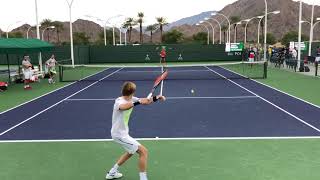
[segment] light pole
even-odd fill
[[[9,28],[13,25],[20,23],[22,21],[18,21],[13,24],[11,24],[7,27],[6,36],[8,39],[9,37]]]
[[[237,37],[237,26],[241,24],[241,21],[237,23],[235,23],[235,27],[234,38],[234,43],[236,43]]]
[[[119,42],[121,47],[122,43],[122,27],[120,25],[119,30],[119,41],[121,42]]]
[[[212,16],[219,15],[223,16],[225,19],[226,17],[226,19],[228,22],[229,26],[228,27],[228,32],[229,30],[228,35],[229,33],[228,38],[228,42],[230,45],[231,39],[231,23],[228,17],[223,14],[216,12],[215,12],[211,14]]]
[[[265,16],[256,16],[258,17],[254,17],[250,19],[244,20],[246,22],[245,29],[245,35],[244,38],[245,36],[244,41],[245,45],[247,42],[247,27],[250,21],[256,19],[260,19],[264,17]]]
[[[32,28],[37,27],[35,26],[30,26],[27,31],[27,39],[29,39],[29,33]],[[39,27],[40,29],[40,26]]]
[[[265,0],[265,19],[264,34],[264,58],[265,62],[267,60],[266,56],[267,48],[267,21],[268,17],[267,19],[268,11],[268,7],[267,0]],[[260,23],[259,24],[260,26]]]
[[[311,22],[305,21],[301,21],[301,23],[307,23],[311,24],[311,30],[309,31],[312,31],[312,35],[310,35],[309,46],[309,56],[311,56],[312,45],[313,39],[313,35],[314,29],[316,26],[316,25],[320,23],[320,18],[315,19],[317,20],[316,23],[312,24]]]
[[[268,19],[266,17],[268,16],[263,16],[260,20],[258,24],[258,40],[257,41],[259,45],[260,43],[260,31],[261,21],[264,19]],[[273,15],[278,14],[281,12],[279,11],[272,11],[274,12],[270,12],[266,14],[275,14]],[[265,33],[265,39],[267,35]],[[266,41],[265,44],[266,45]],[[266,46],[264,47],[266,48]]]
[[[36,27],[37,35],[37,39],[40,39],[40,27],[38,19],[38,9],[37,0],[35,0],[35,7],[36,21]],[[40,56],[39,59],[41,58]]]
[[[34,26],[30,26],[27,31],[27,39],[29,39],[29,32],[33,27]]]
[[[214,34],[215,36],[215,29],[211,23],[207,21],[201,21],[198,23],[203,24],[201,23],[206,23],[210,25],[212,29],[212,44],[214,45],[215,38]]]
[[[35,7],[36,23],[36,29],[37,39],[40,40],[40,28],[38,16],[38,7],[37,0],[35,0]],[[41,50],[38,55],[38,61],[41,74],[43,69],[42,66],[42,55]]]
[[[311,17],[310,30],[310,34],[309,38],[310,37],[309,41],[309,45],[308,56],[311,56],[311,52],[313,37],[313,31],[314,33],[313,29],[314,19],[314,15],[315,1],[313,1],[312,8]]]
[[[217,20],[213,18],[205,18],[205,20],[212,20],[216,22],[217,22],[218,26],[219,24],[220,34],[220,43],[218,44],[222,44],[222,30],[221,23]]]
[[[103,25],[104,29],[104,43],[106,47],[107,45],[106,32],[107,24],[111,25],[113,30],[113,45],[115,45],[115,36],[114,29],[115,25],[110,23],[111,20],[115,18],[117,18],[122,16],[124,15],[118,15],[111,17],[106,20],[105,21],[97,17],[89,15],[86,15],[86,17],[90,18],[94,18],[98,21],[102,22],[104,26]]]
[[[297,68],[300,69],[301,52],[301,37],[302,23],[301,24],[302,18],[302,1],[300,0],[299,13],[299,22],[298,20],[299,24],[299,28],[298,41],[298,59]]]
[[[201,26],[205,27],[205,28],[207,31],[207,43],[209,46],[210,42],[210,38],[209,35],[210,31],[208,27],[202,24],[196,24],[197,26]]]
[[[45,27],[47,28],[43,29],[41,37],[42,37],[42,41],[44,41],[44,32],[48,29],[54,29],[56,27],[54,26],[48,26],[50,27]]]
[[[70,27],[70,44],[71,56],[72,64],[73,68],[75,64],[74,61],[74,56],[73,41],[73,36],[72,21],[72,5],[74,1],[75,0],[71,0],[71,2],[70,2],[67,0],[65,1],[67,2],[69,9],[69,15],[70,23],[69,21]]]

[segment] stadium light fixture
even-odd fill
[[[237,37],[237,32],[236,34],[237,30],[237,26],[242,24],[241,21],[236,23],[235,22],[234,36],[234,43],[236,43]]]
[[[42,36],[42,40],[44,40],[44,32],[48,29],[55,29],[55,26],[48,26],[50,27],[45,27],[47,28],[43,29],[42,34],[41,38]]]
[[[27,34],[26,32],[27,35],[27,39],[29,39],[29,32],[32,28],[36,27],[36,25],[34,26],[30,26],[27,30]]]
[[[320,22],[320,18],[316,18],[316,22],[312,25],[312,30],[311,28],[312,33],[310,37],[309,49],[310,51],[312,49],[313,35],[314,29]],[[310,55],[311,55],[311,53],[309,50]]]
[[[208,21],[211,20],[215,21],[218,25],[220,30],[220,40],[219,44],[222,44],[222,30],[221,23],[217,20],[215,18],[211,18],[207,17],[204,19]]]
[[[206,23],[210,25],[212,29],[212,43],[214,46],[215,39],[215,35],[214,37],[215,33],[215,29],[213,25],[211,25],[213,24],[208,21],[203,21],[203,23]]]
[[[254,20],[255,19],[261,19],[265,16],[255,16],[257,17],[252,17],[254,18],[243,20],[246,22],[245,29],[245,36],[244,41],[246,45],[247,39],[247,27],[250,21]]]
[[[69,0],[64,0],[67,2],[69,10],[69,18],[70,34],[70,51],[72,63],[73,68],[74,66],[74,56],[73,41],[73,34],[72,19],[72,7],[74,0],[70,0],[72,1],[70,3]]]
[[[272,11],[274,12],[265,13],[267,14],[262,16],[258,16],[256,17],[260,19],[258,26],[258,37],[257,41],[259,45],[260,43],[260,25],[262,21],[266,16],[266,15],[270,14],[274,14],[275,15],[280,13],[280,11],[276,10],[278,11]],[[265,36],[264,48],[266,48],[266,33]],[[266,49],[265,52],[264,50],[265,54],[264,58],[266,61]],[[265,33],[267,32],[265,27]]]
[[[306,23],[311,24],[311,22],[307,21],[301,21],[301,23]]]
[[[228,34],[228,43],[232,42],[231,41],[231,23],[228,17],[225,15],[221,13],[219,13],[215,11],[216,12],[211,13],[212,16],[220,15],[224,17],[225,19],[226,17],[226,21],[227,20],[229,25],[228,30],[229,31]]]
[[[23,21],[18,21],[14,23],[9,25],[7,28],[6,35],[7,38],[9,38],[9,30],[11,26],[22,22]]]
[[[201,26],[205,27],[205,28],[207,31],[207,43],[209,46],[210,42],[210,36],[209,35],[210,31],[208,27],[202,24],[198,23],[197,22],[196,26]]]
[[[280,13],[279,9],[278,11],[274,11],[270,13],[274,14],[280,14]]]

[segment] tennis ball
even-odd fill
[[[192,89],[191,88],[191,93],[194,94],[196,92]]]

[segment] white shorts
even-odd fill
[[[249,62],[254,62],[254,58],[249,58]]]
[[[315,61],[318,62],[320,62],[320,56],[316,57]]]
[[[138,149],[141,144],[137,141],[131,137],[129,136],[125,136],[127,137],[112,137],[115,142],[119,144],[130,154],[135,154],[138,150]]]
[[[28,80],[32,79],[33,73],[30,69],[25,69],[24,72],[24,79]]]

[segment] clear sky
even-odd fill
[[[113,0],[74,0],[73,7],[73,21],[79,18],[86,19],[85,15],[95,16],[104,19],[106,19],[115,15],[121,14],[127,17],[135,17],[140,11],[145,13],[146,24],[155,23],[155,17],[161,16],[166,17],[169,22],[173,22],[182,18],[198,14],[205,11],[220,10],[227,5],[237,0],[234,0],[170,0]],[[10,30],[22,24],[27,23],[33,25],[35,24],[35,0],[0,0],[0,27],[3,31],[7,31],[8,25]],[[40,21],[46,18],[53,20],[65,21],[69,21],[69,15],[68,6],[65,0],[37,0],[38,2],[39,17]],[[314,1],[320,6],[320,0],[303,0],[304,2],[311,3]],[[70,2],[73,0],[67,0]],[[19,23],[15,22],[22,21]]]

